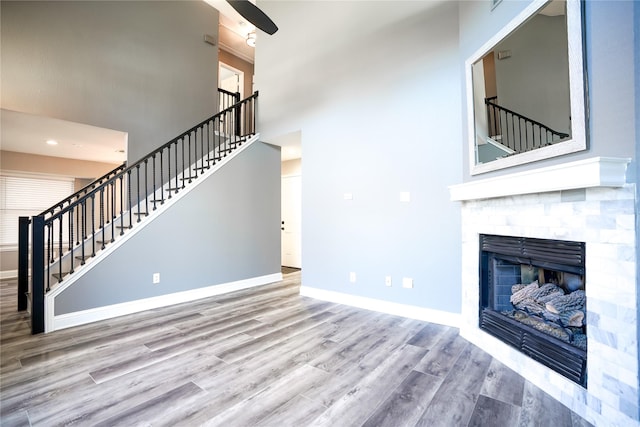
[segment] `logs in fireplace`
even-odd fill
[[[586,385],[586,358],[587,340],[586,329],[585,252],[584,243],[542,239],[488,235],[480,235],[480,328],[582,386]]]

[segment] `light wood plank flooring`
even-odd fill
[[[164,308],[38,336],[30,336],[26,315],[16,312],[16,280],[0,282],[1,322],[0,425],[5,426],[148,426],[370,426],[588,426],[584,420],[478,348],[459,337],[457,329],[299,297],[300,272],[287,274],[282,282],[186,304]]]

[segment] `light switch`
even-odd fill
[[[411,197],[410,192],[401,192],[400,195],[400,201],[403,202],[409,202],[411,201]]]

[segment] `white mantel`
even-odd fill
[[[505,175],[493,178],[471,181],[466,183],[449,186],[451,201],[467,201],[526,194],[532,194],[583,188],[604,187],[622,187],[626,181],[626,170],[631,158],[594,157],[587,159]]]

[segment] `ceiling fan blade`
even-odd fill
[[[243,17],[259,29],[270,35],[274,34],[278,29],[275,23],[260,9],[248,0],[227,0],[228,3]]]

